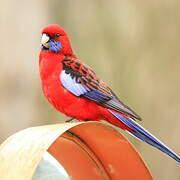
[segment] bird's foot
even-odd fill
[[[66,122],[74,122],[72,121],[76,118],[72,117],[71,118],[65,121]]]

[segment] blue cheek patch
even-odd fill
[[[49,50],[49,51],[56,52],[57,53],[58,51],[59,53],[62,47],[62,44],[61,43],[54,40],[50,40],[49,44],[48,42]]]

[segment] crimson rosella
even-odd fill
[[[41,49],[39,60],[40,74],[42,82],[42,88],[45,95],[49,102],[59,111],[63,113],[67,116],[82,121],[94,121],[105,120],[114,125],[129,132],[129,133],[164,152],[177,161],[180,162],[180,157],[168,147],[146,130],[134,121],[142,118],[126,105],[120,101],[120,100],[115,94],[103,81],[98,78],[93,70],[78,59],[72,49],[69,37],[61,26],[54,24],[46,27],[42,30]]]

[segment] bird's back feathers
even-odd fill
[[[67,58],[62,61],[63,66],[63,70],[61,74],[60,75],[60,80],[62,84],[66,89],[72,93],[77,96],[82,96],[87,98],[98,103],[99,104],[105,107],[107,107],[122,113],[133,118],[141,120],[140,116],[138,115],[126,105],[121,102],[110,88],[102,81],[98,78],[92,69],[87,66],[80,61],[79,59],[72,56],[66,57]]]

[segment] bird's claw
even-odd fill
[[[74,120],[74,117],[72,117],[64,122],[68,123],[71,122]]]

